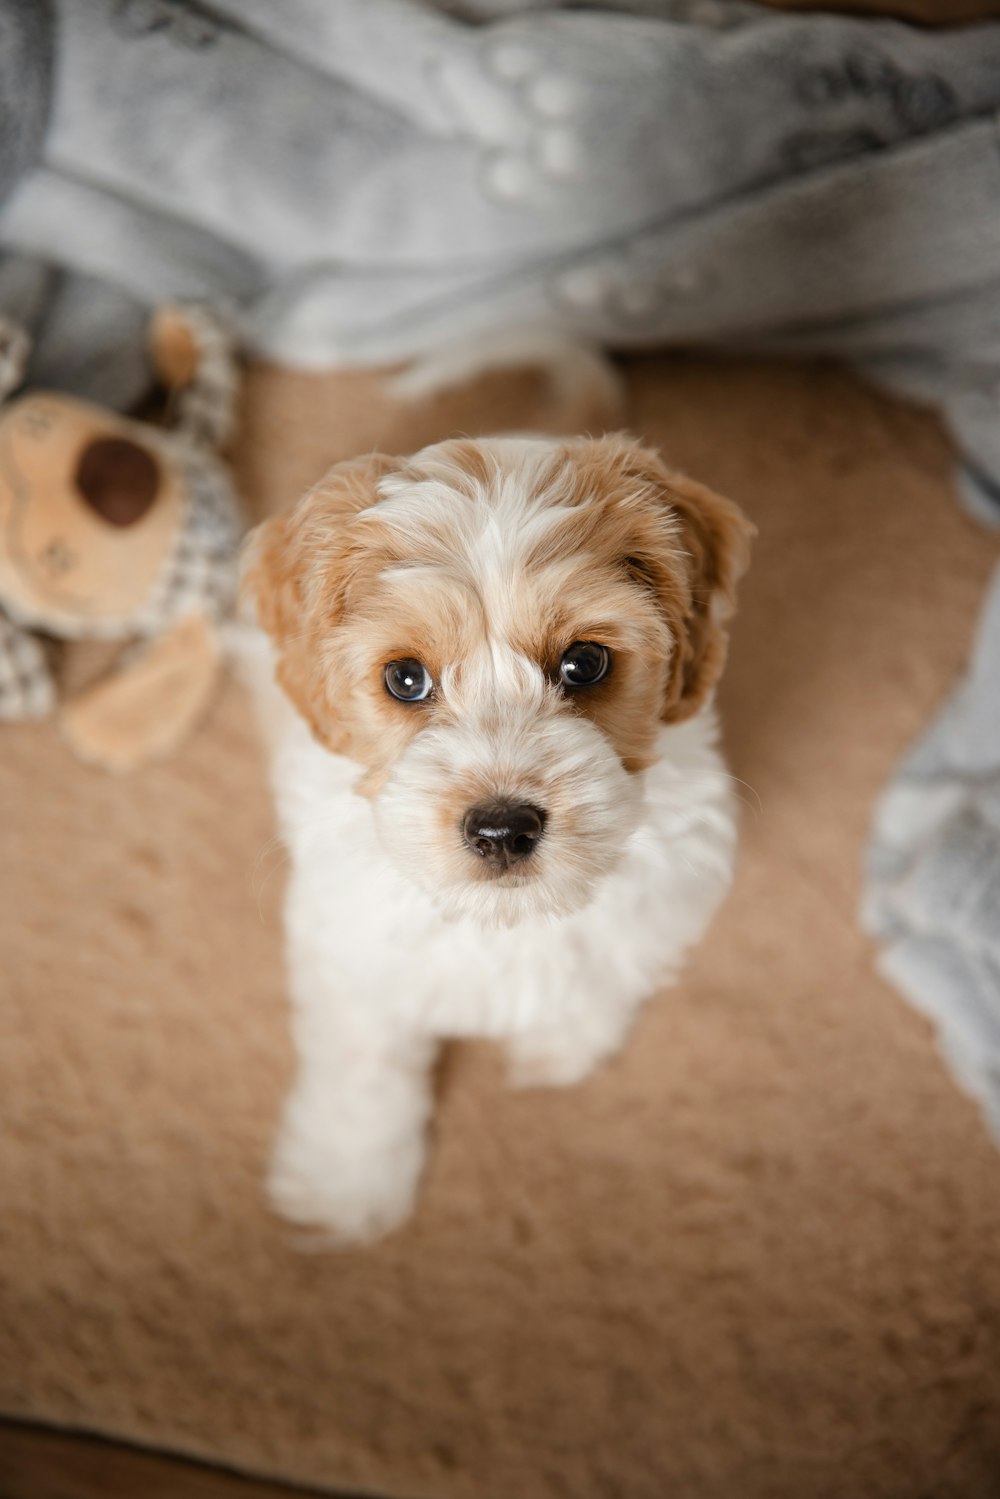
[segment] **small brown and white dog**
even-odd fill
[[[269,1185],[280,1213],[349,1241],[369,1240],[397,1226],[411,1211],[423,1164],[435,1053],[443,1038],[479,1036],[504,1040],[515,1084],[573,1085],[619,1048],[642,1001],[676,974],[686,950],[701,937],[730,882],[735,842],[734,797],[718,751],[712,693],[726,654],[726,627],[753,530],[734,505],[666,467],[657,454],[621,436],[592,440],[509,438],[443,441],[408,458],[370,457],[337,465],[293,510],[261,525],[248,546],[244,587],[261,630],[254,648],[282,829],[292,860],[287,936],[299,1073],[286,1109]]]

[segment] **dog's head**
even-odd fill
[[[622,437],[564,442],[528,438],[445,442],[404,460],[377,456],[338,465],[293,511],[266,522],[251,538],[244,586],[278,651],[278,679],[321,743],[362,766],[357,789],[370,799],[384,850],[447,912],[502,923],[579,908],[620,856],[641,812],[641,772],[651,763],[660,724],[679,722],[701,709],[722,669],[736,582],[745,568],[751,529],[734,505],[665,467],[657,454]]]

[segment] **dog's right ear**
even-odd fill
[[[326,645],[343,612],[360,553],[349,534],[350,519],[378,501],[378,481],[397,467],[396,460],[379,454],[339,463],[292,508],[262,523],[246,539],[242,558],[240,590],[242,607],[273,640],[277,654],[277,679],[320,741],[335,750],[338,740],[333,687]]]

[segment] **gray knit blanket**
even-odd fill
[[[455,341],[520,328],[620,349],[688,347],[845,357],[883,384],[939,403],[957,440],[960,494],[984,521],[1000,525],[1000,22],[925,32],[887,21],[778,13],[738,0],[613,0],[564,8],[553,0],[476,0],[439,7],[405,0],[0,0],[0,307],[34,329],[33,380],[117,405],[129,404],[148,381],[141,341],[149,304],[176,297],[234,303],[246,344],[283,361],[312,366],[405,360]],[[978,1096],[1000,1141],[1000,580],[967,682],[900,771],[877,814],[864,916],[883,944],[885,971],[934,1019],[959,1078]]]

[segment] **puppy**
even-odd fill
[[[293,864],[287,902],[287,945],[299,1071],[285,1113],[269,1182],[274,1204],[287,1218],[357,1243],[389,1232],[411,1212],[424,1158],[435,1052],[444,1037],[492,1037],[504,1042],[516,1085],[574,1085],[620,1047],[642,1001],[676,974],[686,950],[701,937],[730,882],[735,842],[734,798],[719,754],[711,696],[726,655],[726,630],[753,530],[733,504],[666,468],[657,454],[621,436],[595,440],[509,438],[445,441],[407,458],[369,457],[337,465],[292,511],[265,522],[249,539],[243,589],[261,631],[254,670],[271,745],[279,818]]]

